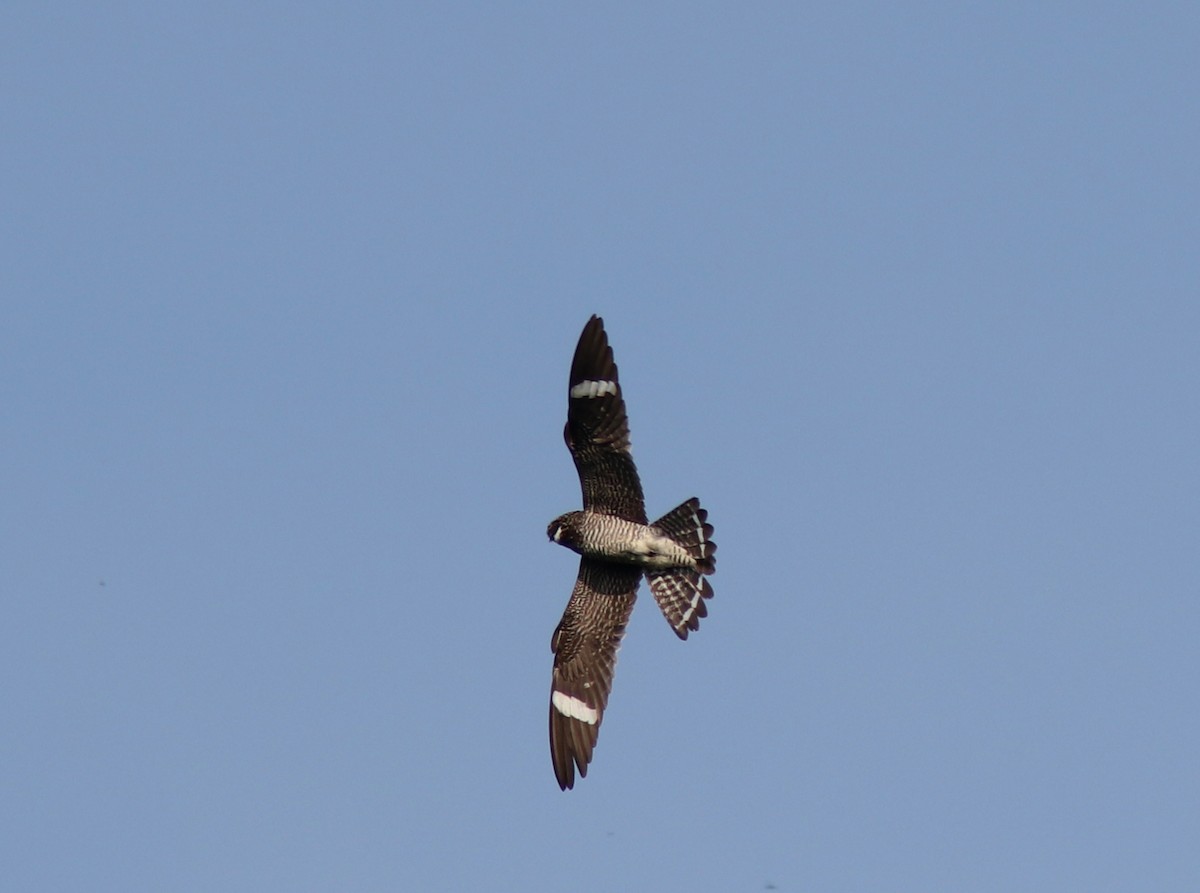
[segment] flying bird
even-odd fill
[[[554,657],[549,717],[550,750],[556,777],[562,791],[574,787],[576,769],[585,778],[612,686],[616,656],[643,575],[672,630],[684,641],[707,614],[705,601],[714,594],[705,576],[715,572],[713,529],[697,498],[689,499],[651,524],[647,522],[642,487],[631,455],[628,422],[618,372],[601,318],[593,315],[583,329],[572,360],[568,388],[568,420],[563,434],[581,481],[583,509],[559,516],[547,527],[550,539],[582,555],[572,596],[550,642]]]

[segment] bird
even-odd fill
[[[568,415],[563,435],[581,481],[583,509],[562,514],[547,526],[549,539],[581,555],[577,578],[569,601],[551,640],[553,663],[549,717],[550,752],[557,782],[563,792],[574,787],[576,773],[586,778],[612,686],[616,658],[643,575],[670,627],[682,641],[698,629],[714,591],[706,577],[715,572],[714,530],[697,498],[688,499],[652,523],[648,524],[641,482],[632,457],[626,407],[611,346],[601,316],[593,315],[584,327],[573,355],[568,384]]]

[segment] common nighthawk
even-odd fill
[[[568,420],[563,434],[580,476],[584,510],[566,513],[549,524],[548,537],[582,555],[574,591],[550,643],[554,656],[549,726],[552,763],[561,790],[574,786],[576,768],[585,778],[611,688],[617,653],[643,574],[671,628],[684,641],[708,613],[704,601],[714,595],[705,575],[715,572],[713,529],[697,499],[692,498],[648,525],[639,477],[631,455],[628,423],[617,370],[601,318],[593,315],[583,330],[572,361],[568,393]]]

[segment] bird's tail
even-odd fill
[[[681,567],[649,571],[646,576],[655,599],[671,627],[681,639],[687,639],[689,631],[698,630],[700,619],[708,615],[704,600],[713,597],[713,590],[703,575],[714,573],[716,544],[710,540],[714,529],[707,521],[707,511],[700,507],[698,499],[692,498],[654,522],[654,526],[688,551],[695,563],[694,567]]]

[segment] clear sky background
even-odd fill
[[[1200,8],[1191,3],[484,4],[15,4],[0,11],[0,410],[0,836],[6,889],[49,891],[1129,891],[1195,891],[1200,883],[1200,162]],[[556,787],[547,750],[550,638],[573,585],[578,559],[546,540],[546,523],[580,501],[562,434],[570,353],[590,313],[605,316],[626,391],[635,450],[652,517],[697,494],[710,511],[721,552],[710,616],[687,644],[675,639],[645,591],[630,626],[592,772],[570,793]]]

